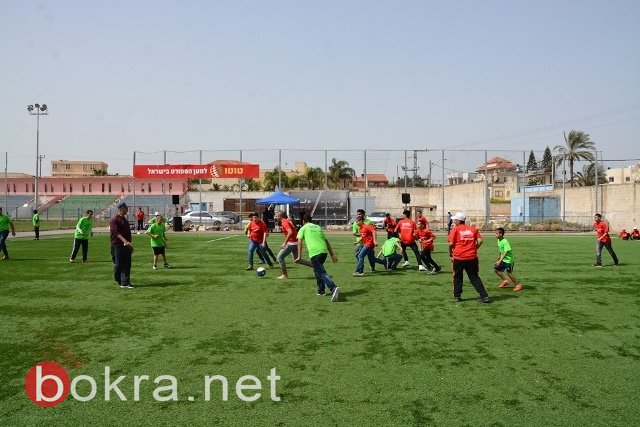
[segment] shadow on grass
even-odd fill
[[[340,302],[344,302],[348,300],[349,297],[354,297],[365,294],[369,292],[367,289],[354,289],[356,290],[346,291],[341,291],[340,294]]]
[[[142,285],[134,285],[135,288],[162,288],[174,286],[180,286],[185,284],[181,282],[159,282],[157,283],[150,283]]]

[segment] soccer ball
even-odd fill
[[[262,277],[266,275],[267,271],[265,268],[261,267],[260,267],[256,269],[256,274],[260,277]]]

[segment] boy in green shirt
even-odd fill
[[[376,262],[384,265],[385,269],[392,270],[396,270],[399,263],[402,259],[402,255],[398,251],[402,252],[402,247],[400,241],[396,232],[391,232],[391,237],[386,240],[383,244],[376,258]]]
[[[40,220],[37,209],[33,209],[32,224],[34,228],[35,237],[34,240],[39,240],[39,236]]]
[[[505,232],[504,228],[500,227],[496,229],[496,237],[499,241],[497,243],[500,255],[494,266],[494,272],[503,280],[499,287],[499,288],[503,288],[509,285],[509,280],[505,277],[505,273],[515,286],[513,290],[515,292],[519,292],[524,288],[517,280],[513,273],[514,265],[514,256],[510,244],[504,236]]]
[[[332,296],[331,301],[334,302],[338,301],[340,289],[333,281],[324,268],[324,263],[329,253],[334,263],[338,261],[334,252],[321,227],[312,223],[312,218],[309,214],[305,214],[303,218],[303,225],[298,231],[297,237],[298,239],[298,253],[295,263],[303,263],[302,254],[303,242],[306,243],[307,248],[317,282],[317,295],[325,295],[325,286],[328,288]]]
[[[93,224],[93,210],[87,210],[86,215],[79,220],[74,231],[74,243],[72,252],[70,258],[70,263],[74,262],[80,247],[82,247],[82,261],[83,263],[87,261],[88,249],[88,238],[93,236],[92,228]]]
[[[15,229],[12,221],[10,217],[4,214],[3,215],[2,207],[0,207],[0,249],[3,253],[2,260],[9,260],[9,255],[6,246],[6,240],[9,234],[9,227],[11,230],[12,236],[15,236]]]
[[[166,230],[164,218],[159,213],[156,217],[156,222],[152,224],[146,232],[151,238],[151,247],[153,251],[153,270],[157,270],[157,263],[158,255],[162,256],[165,269],[166,268],[171,268],[171,265],[167,261],[165,250],[167,243],[167,239],[165,234]]]

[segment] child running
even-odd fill
[[[509,278],[515,286],[513,290],[515,292],[520,292],[523,288],[513,273],[515,259],[510,244],[504,236],[505,232],[504,228],[500,227],[496,229],[497,244],[500,254],[500,255],[494,266],[494,272],[503,280],[499,287],[502,288],[509,286]],[[505,276],[505,272],[508,277],[508,280]]]

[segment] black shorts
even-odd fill
[[[164,255],[165,253],[165,248],[164,246],[161,246],[157,247],[152,247],[152,248],[154,255]]]

